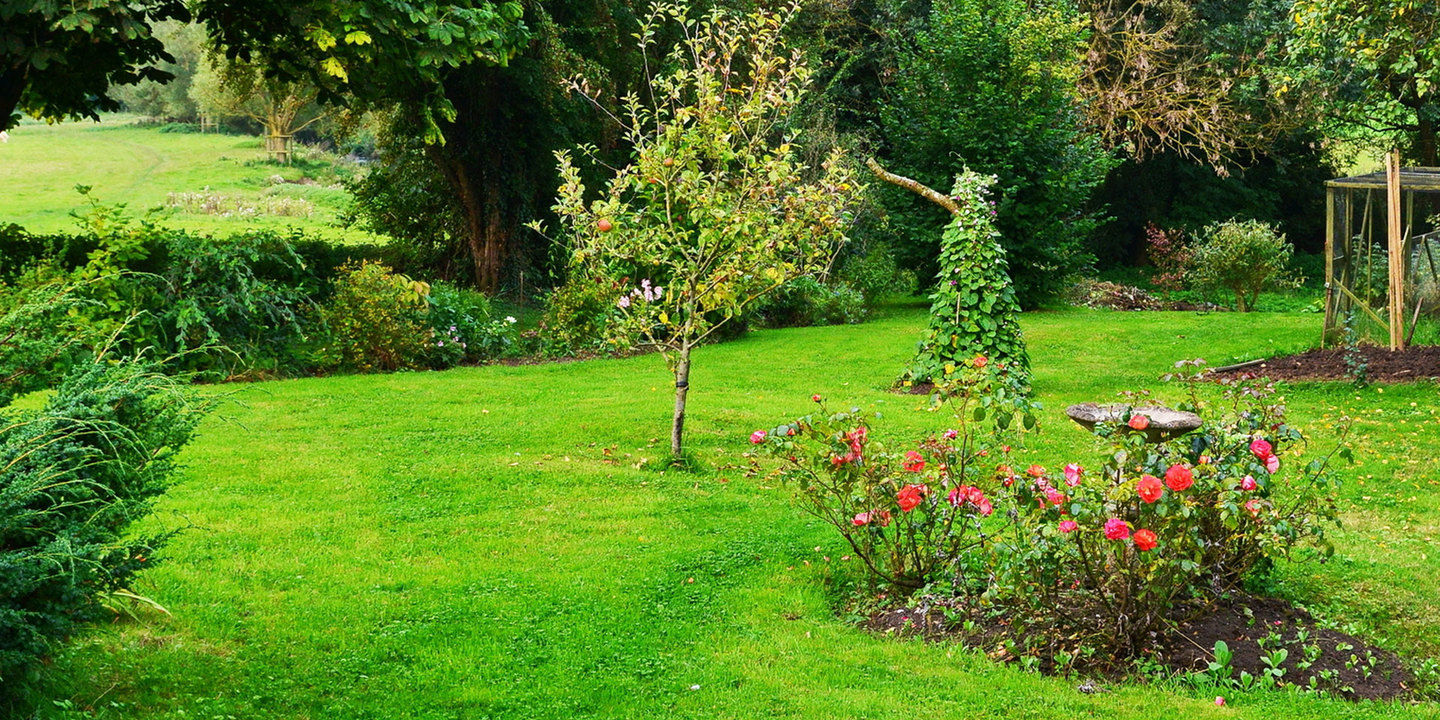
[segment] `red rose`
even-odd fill
[[[811,400],[818,403],[822,401],[822,397],[818,394],[813,394]]]
[[[1140,529],[1135,532],[1133,536],[1133,541],[1136,548],[1142,552],[1153,550],[1158,544],[1157,538],[1154,532],[1148,529]]]
[[[1153,503],[1159,500],[1163,494],[1163,487],[1161,481],[1156,477],[1149,475],[1144,475],[1137,484],[1137,493],[1144,502],[1149,503]]]
[[[988,358],[983,355],[978,355],[972,360],[974,368],[984,368],[988,362]]]
[[[1037,478],[1043,477],[1046,472],[1042,465],[1032,464],[1026,471],[1030,476]]]
[[[1247,475],[1242,480],[1240,486],[1242,490],[1251,491],[1257,489],[1258,485],[1253,476]]]
[[[1133,414],[1128,421],[1128,426],[1135,430],[1144,430],[1148,428],[1150,424],[1150,419],[1145,414]]]
[[[1058,530],[1062,533],[1067,534],[1077,529],[1079,524],[1072,520],[1062,520],[1058,526]]]
[[[922,455],[918,451],[911,450],[906,453],[905,458],[904,469],[909,472],[916,473],[923,471],[926,463]]]
[[[909,512],[920,505],[926,490],[925,486],[911,484],[903,487],[897,494],[897,504],[903,512]]]
[[[1173,491],[1178,492],[1184,491],[1193,485],[1193,476],[1191,470],[1183,465],[1179,464],[1174,464],[1166,472],[1165,479],[1165,483],[1168,488]]]

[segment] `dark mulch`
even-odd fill
[[[1352,369],[1346,358],[1351,350],[1344,348],[1312,349],[1299,354],[1271,359],[1215,373],[1224,376],[1261,376],[1276,380],[1330,380],[1353,381]],[[1440,378],[1440,346],[1413,346],[1397,352],[1374,346],[1360,346],[1352,350],[1364,358],[1367,380],[1382,382],[1405,382],[1431,378]]]
[[[1408,677],[1398,656],[1351,635],[1320,626],[1308,613],[1281,600],[1246,597],[1226,603],[1199,617],[1179,623],[1175,631],[1157,643],[1152,658],[1178,673],[1204,672],[1212,660],[1216,641],[1224,641],[1233,655],[1231,676],[1238,679],[1243,671],[1259,679],[1267,668],[1261,657],[1268,652],[1260,644],[1287,650],[1283,683],[1307,687],[1314,676],[1320,688],[1351,700],[1400,698],[1409,694]],[[1015,660],[998,649],[1005,629],[984,622],[969,632],[950,618],[964,613],[946,613],[946,601],[928,597],[924,603],[872,612],[862,624],[871,631],[906,637],[957,641],[974,648],[990,651],[995,660]],[[1101,674],[1114,680],[1122,676],[1116,668],[1101,668]],[[1042,661],[1040,669],[1047,672],[1052,666]]]

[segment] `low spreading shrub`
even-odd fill
[[[56,388],[42,409],[28,413],[0,408],[0,591],[0,707],[12,700],[3,695],[21,686],[26,673],[59,641],[107,614],[104,603],[127,587],[137,573],[155,564],[156,552],[168,535],[134,535],[128,529],[150,511],[152,503],[174,477],[176,453],[187,443],[203,409],[182,392],[181,383],[142,363],[101,359],[79,365]]]
[[[1326,531],[1335,521],[1338,486],[1329,465],[1342,448],[1317,455],[1311,447],[1308,465],[1285,457],[1305,440],[1288,423],[1271,386],[1248,381],[1229,385],[1221,402],[1203,404],[1194,391],[1185,405],[1205,420],[1198,430],[1162,443],[1147,444],[1143,431],[1150,421],[1141,406],[1117,424],[1102,424],[1096,432],[1106,446],[1096,463],[1071,462],[1062,468],[1015,467],[1009,454],[1017,427],[1031,427],[1034,409],[1014,375],[994,372],[993,363],[977,357],[934,397],[957,412],[955,429],[896,447],[874,437],[877,416],[853,411],[808,416],[750,437],[783,462],[777,473],[807,510],[836,528],[869,570],[871,578],[903,596],[917,591],[950,597],[977,623],[1004,618],[1003,625],[991,625],[1017,653],[1039,658],[1127,658],[1135,656],[1184,611],[1205,607],[1268,569],[1277,558],[1327,557]]]
[[[900,267],[891,249],[883,243],[875,242],[864,252],[847,256],[839,270],[838,277],[840,281],[861,293],[868,304],[873,304],[888,297],[914,295],[919,287],[915,271]]]
[[[542,352],[551,357],[580,355],[607,351],[611,346],[611,338],[615,331],[616,318],[616,298],[624,293],[621,284],[613,279],[575,274],[568,282],[552,291],[546,298],[540,337]]]

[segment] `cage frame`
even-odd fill
[[[1390,350],[1402,350],[1411,339],[1423,300],[1418,302],[1408,322],[1410,334],[1406,334],[1406,282],[1410,275],[1410,261],[1418,244],[1431,254],[1429,259],[1432,275],[1436,270],[1437,253],[1431,248],[1440,238],[1440,230],[1429,228],[1428,215],[1440,211],[1440,167],[1400,167],[1397,153],[1387,155],[1385,170],[1325,181],[1326,200],[1324,314],[1323,347],[1340,342],[1344,333],[1343,315],[1354,308],[1362,310],[1388,333]],[[1345,275],[1356,271],[1355,249],[1362,246],[1367,254],[1367,272],[1373,272],[1377,239],[1384,237],[1384,256],[1388,273],[1383,318],[1372,305],[1380,296],[1359,297],[1351,287],[1356,279]],[[1417,218],[1416,199],[1421,196],[1431,198],[1430,209]],[[1383,212],[1384,233],[1376,233]],[[1359,207],[1360,228],[1354,224]],[[1357,206],[1356,197],[1362,198],[1363,206]],[[1339,258],[1345,258],[1345,264],[1336,263]],[[1392,262],[1398,255],[1400,263]]]

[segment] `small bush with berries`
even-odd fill
[[[1104,449],[1098,462],[1073,462],[1054,468],[1036,465],[1015,469],[1012,450],[1033,425],[1037,407],[1017,382],[976,358],[934,400],[955,413],[954,428],[909,444],[893,445],[876,436],[879,415],[856,409],[830,413],[817,395],[821,411],[770,430],[755,431],[750,440],[783,462],[776,472],[796,492],[800,505],[838,530],[877,582],[893,596],[941,596],[969,620],[990,623],[1011,653],[1071,664],[1085,658],[1102,663],[1137,656],[1174,622],[1234,592],[1278,559],[1326,558],[1331,552],[1325,533],[1335,524],[1338,483],[1330,468],[1344,446],[1300,460],[1305,437],[1285,421],[1285,410],[1269,385],[1248,381],[1229,383],[1218,401],[1203,403],[1195,390],[1183,406],[1204,419],[1200,429],[1161,443],[1146,443],[1144,407],[1096,430]]]

